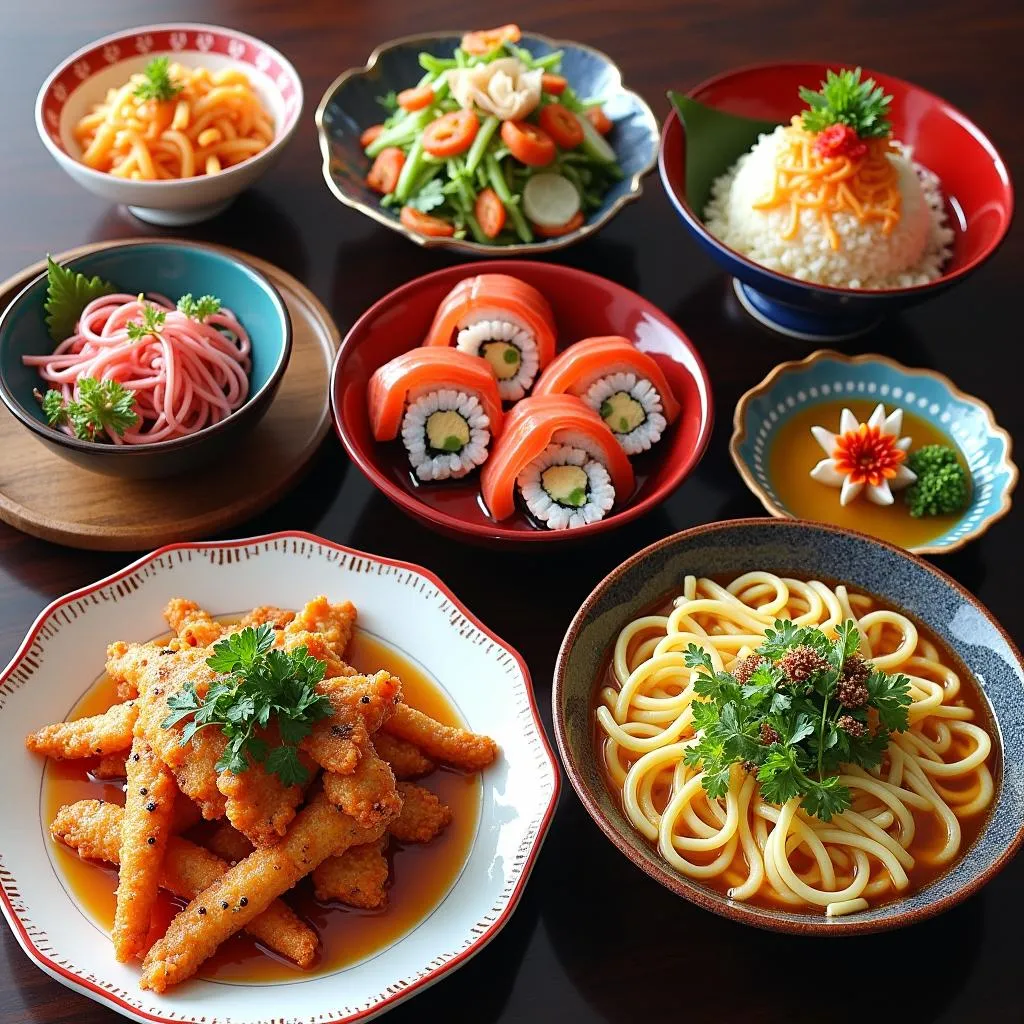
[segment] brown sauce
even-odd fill
[[[411,931],[441,903],[457,879],[468,856],[477,829],[482,789],[479,775],[468,775],[441,768],[417,782],[437,794],[453,811],[452,824],[432,843],[402,845],[391,839],[388,855],[391,870],[386,908],[370,911],[317,902],[308,878],[285,896],[286,902],[317,931],[321,944],[319,961],[307,972],[269,951],[243,932],[232,937],[200,968],[199,977],[228,982],[281,982],[335,971],[374,955]],[[419,667],[372,636],[357,629],[345,658],[360,671],[388,670],[402,679],[405,701],[445,724],[465,726],[453,705],[439,687]],[[113,867],[83,860],[59,842],[52,843],[51,854],[63,882],[83,912],[108,934],[113,923],[117,874]],[[94,781],[87,772],[97,764],[93,761],[47,761],[42,786],[41,811],[44,822],[51,822],[60,806],[82,799],[95,798],[123,805],[122,783]],[[69,715],[69,719],[100,713],[117,701],[114,686],[106,675],[99,678]],[[184,903],[162,891],[153,918],[151,941],[159,937]],[[185,838],[201,839],[203,824]]]

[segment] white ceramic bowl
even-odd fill
[[[294,67],[279,52],[259,40],[233,29],[195,23],[170,23],[129,29],[98,40],[72,54],[51,73],[38,93],[35,110],[36,127],[42,141],[61,167],[84,188],[111,201],[126,204],[138,218],[165,227],[199,222],[217,214],[264,173],[277,158],[297,127],[303,104],[302,83]],[[122,179],[87,167],[77,159],[82,151],[73,134],[74,124],[112,88],[123,84],[131,74],[142,70],[151,58],[164,54],[183,65],[208,67],[212,70],[234,67],[244,70],[275,123],[275,140],[263,152],[215,175],[168,181],[139,181]]]
[[[287,532],[247,540],[173,545],[156,551],[102,581],[58,599],[42,612],[0,679],[0,775],[4,780],[4,824],[0,838],[0,907],[27,956],[56,980],[133,1020],[162,1024],[226,1021],[236,1024],[338,1024],[371,1018],[435,982],[483,948],[508,920],[520,897],[552,817],[559,791],[559,773],[542,727],[525,662],[476,619],[435,576],[422,568],[347,549],[307,534]],[[443,688],[470,728],[489,734],[500,746],[500,758],[483,772],[479,823],[465,865],[442,902],[393,944],[350,966],[288,983],[228,984],[194,978],[160,996],[138,989],[139,966],[116,962],[106,934],[65,889],[41,812],[43,760],[25,751],[23,737],[44,722],[63,718],[102,671],[106,643],[114,638],[145,639],[166,632],[160,610],[171,596],[186,594],[221,615],[264,603],[295,607],[319,592],[356,603],[360,625],[417,664]]]

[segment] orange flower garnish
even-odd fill
[[[895,477],[899,466],[906,459],[906,453],[897,446],[898,437],[890,434],[883,434],[880,428],[861,423],[857,430],[837,435],[835,449],[832,454],[836,470],[850,479],[854,483],[878,486],[884,481]]]

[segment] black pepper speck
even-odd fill
[[[222,901],[221,905],[223,910],[224,909],[228,909],[229,905],[229,903],[225,901]]]
[[[149,812],[152,812],[156,810],[157,804],[151,801],[145,805],[145,809]]]
[[[241,907],[247,906],[248,902],[248,898],[244,896],[240,898],[239,903]]]
[[[146,842],[150,845],[154,845],[156,841],[155,837],[149,837]]]
[[[362,704],[369,704],[370,702],[370,697],[367,695],[363,695],[360,699]]]
[[[200,906],[198,909],[198,913],[201,915],[205,915],[207,911],[205,907]]]
[[[144,796],[148,794],[148,789],[145,787],[141,787],[139,791],[140,795]]]

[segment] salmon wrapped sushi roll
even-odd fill
[[[536,395],[566,393],[576,395],[599,414],[628,455],[636,455],[651,448],[679,415],[680,406],[663,371],[652,357],[623,337],[607,336],[581,340],[562,352],[543,372],[535,390]]]
[[[414,472],[421,481],[462,478],[487,460],[492,440],[501,433],[504,416],[496,382],[486,360],[451,348],[418,348],[397,357],[378,369],[369,380],[367,402],[373,435],[377,441],[391,441],[400,434]]]
[[[603,519],[616,503],[627,501],[634,487],[634,476],[629,459],[601,417],[575,396],[567,395],[532,396],[518,403],[505,419],[505,429],[481,475],[481,494],[493,518],[503,521],[514,513],[517,492],[533,518],[547,528],[557,530],[577,528]]]
[[[501,274],[482,274],[461,280],[441,303],[424,344],[428,346],[455,346],[463,352],[484,358],[490,366],[497,381],[501,399],[510,402],[517,401],[525,396],[540,371],[555,357],[556,329],[550,304],[535,288],[512,276]]]

